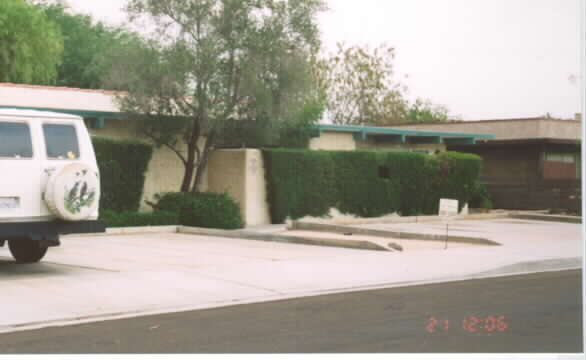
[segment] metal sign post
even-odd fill
[[[439,212],[439,216],[441,216],[443,221],[446,225],[446,229],[445,248],[446,249],[448,248],[449,230],[449,221],[458,214],[458,207],[459,203],[458,200],[450,199],[440,199]]]

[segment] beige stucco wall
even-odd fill
[[[540,137],[558,138],[565,139],[582,139],[582,122],[580,121],[557,120],[549,119],[545,119],[540,121],[539,122],[539,130]]]
[[[265,169],[261,150],[251,149],[246,149],[246,190],[245,219],[247,226],[264,225],[271,223],[269,208],[267,200],[267,189],[265,177]]]
[[[367,140],[365,141],[357,141],[356,143],[357,149],[362,150],[426,150],[432,152],[438,151],[442,152],[446,151],[446,144],[395,144],[377,143],[371,140]]]
[[[538,138],[549,138],[576,139],[581,133],[582,126],[580,121],[570,120],[542,119],[521,119],[517,120],[497,120],[485,121],[457,122],[437,124],[410,124],[393,126],[396,128],[401,129],[456,132],[488,133],[495,135],[497,139],[515,139]]]
[[[249,226],[270,224],[270,219],[266,197],[266,187],[263,161],[261,151],[253,149],[226,149],[224,150],[215,150],[211,156],[208,167],[208,180],[209,182],[208,191],[221,193],[226,192],[235,200],[239,203],[241,211],[245,224]]]
[[[152,158],[148,166],[147,172],[145,175],[145,181],[140,209],[142,211],[152,211],[151,207],[144,202],[154,200],[154,195],[163,192],[174,192],[179,191],[184,172],[184,167],[177,155],[165,147],[157,148],[155,146]],[[101,136],[120,140],[127,139],[141,140],[149,143],[148,139],[139,137],[135,130],[136,123],[128,120],[115,120],[107,119],[104,129],[90,129],[91,134],[97,136]],[[207,190],[207,171],[203,176],[201,190]]]
[[[308,147],[312,150],[356,150],[356,144],[352,133],[343,133],[327,131],[322,131],[319,137],[311,139]]]
[[[221,193],[226,192],[241,205],[242,214],[245,218],[246,190],[245,178],[246,156],[246,151],[239,149],[235,150],[221,150],[215,151],[211,154],[208,165],[208,190],[212,192]]]

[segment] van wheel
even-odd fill
[[[48,247],[45,245],[41,245],[41,242],[27,239],[22,239],[20,240],[9,240],[8,244],[10,251],[14,258],[18,263],[34,263],[39,261],[43,258],[47,251]]]

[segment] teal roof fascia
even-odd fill
[[[9,109],[31,110],[52,112],[63,113],[88,118],[116,119],[123,119],[128,118],[126,114],[118,112],[111,112],[91,111],[87,110],[65,109],[34,107],[6,106],[0,106],[0,108]]]
[[[318,128],[322,131],[347,132],[356,133],[365,133],[368,135],[390,135],[413,136],[435,137],[452,138],[462,138],[489,139],[494,139],[497,137],[493,134],[485,133],[470,133],[448,132],[429,131],[421,130],[408,130],[392,128],[371,127],[367,127],[351,125],[340,125],[318,124]]]

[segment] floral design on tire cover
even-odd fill
[[[73,214],[79,214],[83,207],[90,207],[95,200],[95,196],[96,192],[95,189],[88,189],[88,185],[87,181],[77,181],[71,189],[65,188],[65,208]],[[85,175],[87,171],[83,170],[83,175]],[[81,175],[77,172],[76,176],[78,177]]]

